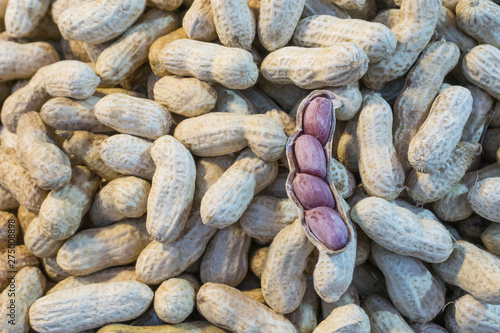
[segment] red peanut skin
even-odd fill
[[[301,136],[296,140],[294,149],[297,162],[300,172],[309,174],[318,177],[322,179],[326,177],[326,159],[325,154],[323,148],[318,140],[314,137],[306,134]]]
[[[335,202],[328,184],[323,180],[317,177],[303,173],[298,173],[292,183],[293,189],[298,199],[306,210],[312,209],[321,206],[325,206],[334,209],[335,207]]]
[[[332,250],[336,251],[345,247],[349,240],[349,230],[342,219],[335,210],[328,207],[321,206],[307,211],[305,213],[305,220],[311,231],[325,246]]]
[[[320,143],[323,147],[327,142],[329,137],[332,121],[332,113],[331,115],[332,102],[328,99],[324,97],[317,97],[311,101],[304,111],[304,117],[303,121],[304,133],[311,135],[317,139]],[[319,118],[323,121],[318,121]]]

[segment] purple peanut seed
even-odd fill
[[[317,139],[323,147],[327,142],[330,134],[332,119],[332,102],[328,99],[324,97],[317,97],[311,101],[304,111],[303,122],[304,133],[311,135]]]
[[[326,159],[324,150],[319,141],[315,137],[306,134],[299,137],[295,142],[294,150],[296,159],[301,172],[316,176],[322,179],[326,176]]]
[[[332,208],[322,206],[306,211],[305,212],[305,221],[311,231],[321,243],[330,249],[336,251],[345,247],[348,242],[349,236],[349,231],[345,223],[335,210],[331,209]]]
[[[331,190],[326,182],[318,177],[303,173],[297,173],[292,182],[293,190],[297,198],[306,210],[312,209],[320,206],[324,206],[332,208],[335,208],[335,202]]]

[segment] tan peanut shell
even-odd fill
[[[15,277],[14,287],[4,289],[0,296],[0,302],[4,305],[0,311],[1,318],[0,325],[0,330],[4,332],[15,333],[23,333],[28,331],[30,327],[28,311],[30,307],[38,298],[42,297],[45,287],[46,279],[40,270],[35,267],[25,267],[18,272]]]
[[[14,246],[18,243],[21,238],[21,231],[19,222],[17,217],[13,214],[9,212],[5,211],[0,211],[0,248],[8,248],[9,244],[13,244]]]
[[[227,332],[213,325],[208,322],[202,321],[195,321],[193,322],[183,323],[172,325],[165,325],[161,324],[157,326],[132,326],[121,324],[113,324],[102,327],[97,333],[188,333],[186,332],[195,333],[222,333]]]
[[[497,99],[500,99],[500,83],[498,80],[500,64],[500,50],[492,45],[484,44],[475,47],[464,56],[462,60],[462,71],[465,78]]]
[[[357,136],[359,151],[359,169],[362,181],[365,189],[369,194],[389,200],[395,199],[403,191],[405,178],[404,171],[392,142],[392,111],[390,106],[380,95],[368,92],[364,94],[362,109],[358,121],[357,132]]]
[[[267,330],[278,333],[296,333],[298,332],[291,322],[284,317],[276,313],[267,307],[236,289],[222,284],[212,283],[207,283],[202,286],[197,295],[197,307],[200,312],[205,318],[216,326],[236,332],[242,332],[255,333]]]
[[[268,251],[269,247],[262,247],[255,251],[250,257],[249,261],[250,271],[256,276],[260,279],[261,278],[264,267],[264,265]]]
[[[157,81],[154,86],[154,100],[158,103],[165,106],[170,112],[187,117],[192,117],[201,115],[210,111],[214,108],[218,97],[214,88],[207,83],[195,78],[187,78],[174,75],[173,76],[167,75]]]
[[[235,155],[229,154],[215,157],[201,158],[196,162],[196,176],[195,185],[194,204],[199,207],[202,199],[207,190],[214,184],[227,169],[231,166],[235,159]]]
[[[355,266],[358,266],[362,264],[368,260],[370,255],[371,249],[371,245],[372,241],[358,225],[354,225],[356,226],[357,242],[356,255],[355,262]]]
[[[500,305],[489,304],[479,300],[470,295],[465,295],[455,301],[455,317],[458,327],[464,332],[476,332],[480,333],[493,332],[497,331],[500,326]]]
[[[43,190],[37,185],[35,181],[23,167],[18,163],[14,150],[0,146],[0,185],[7,189],[20,204],[31,210],[36,212],[39,211],[41,204],[47,195],[47,191]]]
[[[107,180],[111,180],[120,177],[121,174],[108,167],[101,158],[99,152],[99,145],[109,137],[107,135],[90,133],[85,131],[75,131],[73,132],[59,132],[59,135],[63,136],[66,140],[63,144],[63,149],[68,152],[77,156],[85,165],[99,176]]]
[[[319,298],[314,289],[314,285],[312,277],[308,275],[306,291],[298,308],[292,312],[286,315],[286,318],[291,321],[293,325],[297,328],[299,332],[312,332],[318,325],[318,312],[320,303]]]
[[[434,220],[438,222],[441,222],[441,220],[435,216],[433,212],[425,208],[409,203],[410,202],[398,198],[394,200],[390,203],[400,207],[405,208],[409,210],[415,214],[421,219],[429,219]]]
[[[459,240],[454,245],[454,250],[447,260],[438,264],[433,264],[433,270],[439,277],[447,283],[458,286],[475,297],[486,302],[496,304],[500,304],[500,287],[499,289],[500,280],[499,276],[500,272],[500,259],[464,240]]]
[[[99,284],[115,282],[132,281],[137,281],[137,276],[133,266],[121,266],[123,267],[108,268],[92,274],[84,276],[69,276],[57,283],[54,287],[47,291],[46,295],[60,291],[72,289],[84,286],[91,284]]]
[[[38,112],[32,111],[21,116],[18,121],[17,132],[18,137],[16,151],[19,162],[23,165],[40,188],[48,190],[58,189],[67,184],[71,177],[71,167],[69,158],[57,147],[49,136],[48,131],[41,118]]]
[[[425,203],[434,202],[444,197],[449,190],[460,180],[472,163],[475,158],[480,152],[481,148],[479,144],[475,144],[460,142],[455,148],[450,157],[441,168],[430,173],[420,173],[415,171],[410,174],[407,178],[406,184],[408,188],[407,190],[410,197],[418,203]]]
[[[442,91],[436,98],[433,103],[426,120],[412,139],[409,146],[408,153],[408,158],[409,162],[417,172],[428,173],[433,173],[442,168],[452,155],[455,148],[459,142],[465,125],[472,110],[472,96],[469,90],[460,86],[452,86]]]
[[[153,300],[153,293],[148,286],[136,281],[129,281],[125,282],[119,282],[88,285],[65,291],[56,292],[41,298],[33,304],[29,311],[31,327],[41,333],[52,333],[74,331],[82,331],[86,329],[96,328],[109,323],[130,320],[140,315],[146,310]],[[102,306],[88,306],[98,304]]]
[[[429,42],[433,34],[439,15],[439,10],[442,3],[438,0],[403,0],[400,13],[401,19],[392,29],[397,38],[397,45],[395,51],[389,56],[375,64],[371,64],[363,79],[364,84],[369,88],[375,90],[379,90],[387,83],[403,76],[413,64],[420,53]]]
[[[33,254],[29,251],[25,245],[16,245],[14,249],[10,248],[4,248],[0,249],[0,289],[4,290],[3,289],[8,286],[11,282],[11,278],[15,276],[16,272],[20,271],[23,267],[38,267],[39,263],[39,259]],[[13,260],[12,256],[16,257]],[[11,257],[7,256],[10,254]]]
[[[296,124],[295,119],[285,112],[280,110],[273,109],[266,112],[264,113],[268,116],[272,118],[278,122],[280,124],[284,131],[287,137],[291,136],[295,130],[296,126]]]
[[[211,41],[217,38],[217,34],[215,26],[211,0],[195,0],[186,12],[182,21],[182,25],[187,35],[191,39],[202,41]]]
[[[288,169],[284,167],[282,167],[278,169],[278,174],[272,183],[260,193],[264,195],[272,196],[278,198],[288,198],[286,191],[286,182],[288,175]]]
[[[370,319],[362,308],[354,304],[350,304],[334,309],[331,314],[318,325],[314,331],[314,333],[334,333],[349,332],[370,333]]]
[[[376,16],[372,21],[373,22],[381,23],[391,29],[399,22],[401,18],[400,13],[400,9],[398,8],[388,8],[390,9],[385,9],[378,12]]]
[[[293,223],[287,226],[280,231],[274,239],[269,248],[261,277],[262,291],[267,304],[274,310],[279,313],[285,314],[290,313],[298,308],[306,290],[307,283],[307,279],[304,272],[309,254],[313,251],[314,246],[309,240],[302,228],[300,220],[296,219]]]
[[[57,130],[70,131],[87,131],[95,133],[108,132],[112,132],[113,129],[99,122],[95,116],[93,110],[96,103],[98,102],[100,98],[92,96],[85,100],[76,100],[64,97],[60,97],[52,98],[43,105],[40,111],[40,115],[43,121],[48,125]]]
[[[39,215],[41,228],[46,235],[55,240],[63,240],[68,238],[76,232],[79,227],[83,217],[91,207],[92,199],[99,186],[99,179],[87,168],[83,166],[76,166],[72,171],[72,176],[71,180],[68,184],[57,190],[52,190],[44,201],[41,206]]]
[[[449,190],[443,198],[433,203],[433,210],[437,216],[445,221],[453,222],[465,219],[473,214],[474,212],[467,200],[467,196],[471,188],[478,182],[491,177],[500,177],[500,165],[496,164],[492,164],[476,171],[472,171],[465,174],[463,178]]]
[[[328,166],[327,177],[327,181],[329,184],[333,184],[338,191],[339,195],[343,198],[348,198],[353,194],[356,185],[354,175],[343,165],[334,158],[331,158],[330,162]]]
[[[468,85],[467,88],[471,92],[473,100],[472,111],[464,127],[460,141],[475,143],[480,141],[483,133],[486,129],[486,126],[492,113],[492,107],[495,99],[483,90],[473,85]]]
[[[167,244],[153,241],[142,251],[137,260],[136,269],[139,279],[149,284],[158,284],[167,279],[178,275],[185,271],[189,266],[197,261],[202,255],[208,243],[218,229],[203,224],[201,218],[199,211],[193,209],[184,229],[179,237],[175,240]]]
[[[125,134],[118,134],[110,137],[101,142],[99,146],[99,153],[101,158],[107,166],[116,172],[143,178],[151,180],[156,169],[154,162],[151,156],[151,152],[152,142],[148,140]]]
[[[273,82],[267,80],[261,76],[257,83],[258,88],[265,94],[277,103],[282,108],[277,108],[289,112],[290,112],[295,106],[299,104],[301,100],[307,96],[309,92],[307,90],[300,88],[293,84],[277,84]]]
[[[427,117],[431,105],[445,76],[453,69],[457,63],[459,58],[459,50],[453,43],[440,41],[431,43],[422,53],[418,59],[414,67],[408,74],[405,82],[405,86],[397,98],[394,105],[394,122],[395,126],[394,137],[394,145],[398,153],[401,162],[407,171],[411,166],[408,161],[408,147],[412,139],[418,131]]]
[[[159,317],[165,322],[174,324],[182,322],[189,316],[195,307],[196,303],[195,299],[196,297],[196,293],[195,289],[189,281],[181,278],[174,278],[165,280],[155,292],[154,304],[154,308]]]
[[[500,225],[495,223],[491,223],[481,235],[481,240],[482,242],[489,251],[496,255],[500,255]]]
[[[321,304],[322,314],[323,320],[327,318],[331,313],[334,310],[340,307],[351,304],[360,305],[359,297],[355,286],[351,282],[351,284],[344,294],[340,297],[338,301],[331,303],[326,302],[323,300],[321,300]]]
[[[351,119],[357,114],[361,107],[362,103],[362,95],[359,89],[359,85],[358,81],[339,87],[325,88],[337,95],[342,103],[340,107],[335,110],[335,116],[338,121],[346,121]]]
[[[19,79],[27,79],[34,75],[37,70],[41,67],[51,64],[60,60],[57,52],[53,46],[45,42],[38,42],[22,44],[8,41],[0,41],[0,82],[2,82]]]
[[[94,224],[99,227],[103,227],[128,218],[138,218],[145,214],[147,209],[147,201],[151,186],[148,182],[139,178],[130,176],[132,177],[122,177],[111,181],[107,184],[98,192],[94,198],[90,212],[90,216]]]
[[[218,156],[238,151],[245,147],[249,146],[256,155],[260,158],[267,161],[277,160],[283,155],[286,142],[286,137],[281,126],[274,120],[270,117],[263,115],[245,115],[217,112],[182,121],[176,128],[173,136],[186,146],[194,155],[203,156]]]
[[[156,170],[152,180],[152,185],[147,204],[147,229],[153,240],[167,243],[176,239],[184,229],[192,203],[194,197],[196,169],[194,161],[192,156],[184,146],[172,136],[166,135],[155,141],[151,149],[151,155],[156,165]]]
[[[157,60],[167,72],[183,76],[192,76],[201,80],[211,82],[215,82],[232,89],[245,89],[254,85],[257,79],[258,75],[257,67],[253,61],[252,55],[247,51],[240,49],[227,47],[215,44],[208,43],[185,39],[178,39],[166,45],[158,51]],[[161,76],[159,71],[155,71],[156,74]]]
[[[260,4],[260,8],[258,26],[258,34],[260,42],[264,47],[267,50],[271,52],[283,47],[289,42],[298,23],[305,4],[305,0],[300,0],[296,1],[292,0],[262,0]]]
[[[248,0],[234,0],[230,1],[226,0],[212,0],[211,3],[215,28],[218,36],[220,40],[225,46],[235,48],[250,49],[252,43],[255,36],[255,29],[256,24],[255,19],[248,5]]]
[[[414,333],[414,332],[394,306],[386,299],[378,295],[371,295],[363,301],[362,307],[370,319],[370,332],[375,333],[385,333],[389,332],[408,333]]]
[[[232,166],[227,169],[223,174],[206,192],[201,202],[200,210],[203,221],[205,224],[219,228],[224,228],[234,223],[241,217],[255,195],[270,184],[277,175],[278,167],[276,162],[269,162],[263,161],[256,156],[249,148],[242,151]]]
[[[96,73],[101,77],[101,85],[112,86],[118,84],[131,76],[136,69],[148,60],[148,56],[149,48],[155,40],[175,30],[178,26],[178,22],[176,14],[155,9],[148,12],[133,26],[128,30],[115,42],[103,51],[99,56],[95,64]]]
[[[99,97],[103,97],[110,94],[120,93],[123,94],[133,97],[142,98],[146,98],[146,96],[140,92],[134,91],[128,89],[120,88],[97,88],[95,93],[94,96]]]
[[[25,231],[24,234],[24,243],[31,253],[35,255],[40,258],[47,258],[56,256],[59,249],[64,244],[65,240],[55,240],[46,235],[43,231],[39,216],[36,216]]]
[[[183,1],[181,0],[147,0],[148,7],[149,6],[156,7],[164,11],[173,11],[182,5]]]
[[[17,136],[16,134],[9,131],[5,126],[1,126],[0,129],[0,143],[3,147],[13,149],[15,150],[17,146]],[[10,93],[10,87],[9,89],[9,95]]]
[[[167,109],[159,104],[149,100],[128,96],[124,94],[110,94],[100,99],[96,104],[94,108],[95,115],[100,122],[122,133],[133,135],[153,140],[169,133],[172,120],[171,116]]]
[[[248,252],[250,248],[251,241],[251,237],[244,232],[239,223],[235,223],[225,228],[219,230],[209,242],[201,259],[200,272],[200,276],[202,283],[215,282],[235,287],[242,282],[248,270]]]
[[[21,229],[24,233],[25,232],[31,223],[33,219],[37,216],[37,213],[35,213],[29,210],[25,207],[23,206],[19,206],[18,210],[17,215]]]
[[[463,31],[457,24],[457,19],[453,11],[445,7],[445,3],[443,1],[443,7],[441,7],[440,14],[436,27],[436,31],[438,35],[438,38],[442,38],[457,45],[461,52],[462,53],[468,53],[471,49],[477,45],[477,42]]]
[[[67,9],[58,17],[57,23],[63,37],[70,40],[77,40],[92,44],[97,44],[107,42],[120,35],[132,25],[145,9],[146,0],[139,0],[128,3],[121,0],[115,0],[109,1],[99,0],[82,4],[78,6]],[[120,11],[120,15],[116,14]]]
[[[455,10],[457,22],[461,29],[475,39],[481,44],[488,44],[500,49],[500,36],[498,33],[498,29],[500,29],[500,6],[496,2],[484,0],[468,1],[462,0],[457,3]]]
[[[216,105],[215,103],[214,110],[217,112],[222,112],[242,114],[255,114],[256,112],[253,106],[250,101],[236,90],[227,89],[221,86],[215,85],[214,88],[216,92],[217,96]]]
[[[438,282],[432,275],[422,262],[417,259],[400,255],[389,251],[377,244],[372,244],[372,258],[384,275],[386,282],[388,293],[393,303],[400,313],[412,321],[421,322],[426,322],[432,320],[441,310],[445,303],[445,294]]]
[[[376,62],[381,60],[390,55],[394,52],[397,43],[396,36],[391,30],[382,24],[369,22],[363,20],[353,19],[341,19],[327,15],[314,15],[306,18],[300,21],[295,31],[293,41],[295,45],[305,47],[327,47],[344,42],[351,42],[361,46],[364,50],[370,62]]]
[[[56,282],[56,284],[61,281],[71,276],[71,275],[63,270],[62,269],[57,263],[57,261],[56,257],[52,257],[48,258],[43,258],[41,261],[42,266],[44,271],[45,272],[47,277],[52,281]],[[47,285],[46,292],[48,288],[48,286]]]
[[[366,71],[368,66],[368,59],[363,49],[359,46],[353,43],[342,42],[334,46],[322,48],[285,47],[269,54],[263,61],[261,67],[261,74],[268,80],[277,84],[293,84],[305,89],[315,89],[330,86],[342,86],[351,83],[360,79]]]
[[[244,231],[250,236],[260,243],[267,244],[271,242],[274,238],[283,228],[292,223],[297,219],[298,215],[296,207],[290,199],[281,199],[269,196],[261,195],[255,196],[250,204],[239,220]]]
[[[0,210],[9,210],[13,209],[18,208],[20,204],[19,203],[6,188],[1,185],[0,186]]]
[[[427,262],[442,262],[448,258],[453,249],[451,234],[439,222],[429,219],[421,219],[415,214],[409,210],[392,204],[380,198],[370,197],[360,201],[351,209],[350,214],[354,222],[358,224],[369,237],[382,246],[391,251],[401,255],[412,256]]]
[[[500,176],[488,178],[477,183],[470,189],[467,199],[471,206],[472,210],[481,216],[493,222],[500,223]]]
[[[160,57],[162,53],[162,49],[167,45],[172,42],[179,39],[189,39],[189,38],[184,28],[180,28],[164,36],[157,39],[150,47],[148,57],[151,68],[155,75],[162,77],[166,75],[172,75],[166,70],[165,66],[166,64],[162,62]]]
[[[18,1],[8,1],[5,11],[5,28],[10,37],[17,38],[27,37],[36,29],[38,24],[46,13],[50,5],[51,1],[49,0],[22,0]]]
[[[357,136],[358,118],[360,117],[354,117],[347,122],[344,130],[338,141],[337,152],[338,157],[338,161],[347,168],[350,172],[355,172],[359,171],[359,152]]]
[[[130,264],[137,258],[146,245],[150,242],[149,237],[146,231],[144,218],[127,220],[107,227],[101,228],[87,229],[76,234],[71,238],[62,246],[57,255],[57,262],[62,269],[76,276],[88,275],[109,267]]]

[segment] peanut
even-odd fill
[[[172,11],[178,8],[184,2],[181,0],[147,0],[147,4],[150,6],[153,6],[165,11]]]
[[[0,185],[0,211],[3,210],[9,210],[14,209],[19,207],[19,203],[6,188]]]
[[[338,157],[338,161],[347,168],[348,171],[354,172],[359,171],[359,152],[357,134],[358,121],[358,117],[354,117],[348,121],[344,130],[338,142],[337,153]]]
[[[391,303],[381,296],[375,295],[371,295],[363,301],[362,307],[368,316],[370,321],[370,332],[377,333],[395,332],[404,333],[410,333],[414,332],[401,315]]]
[[[235,156],[231,155],[224,155],[215,157],[207,158],[201,158],[197,161],[196,166],[196,172],[195,189],[194,202],[195,206],[199,207],[202,199],[207,190],[214,184],[231,165],[235,161]]]
[[[457,21],[460,28],[475,39],[481,44],[489,44],[497,48],[500,48],[500,37],[496,32],[500,27],[500,6],[492,1],[480,0],[472,2],[462,0],[457,3],[455,10]]]
[[[36,29],[38,24],[47,11],[51,2],[50,0],[22,0],[18,1],[9,1],[5,10],[5,28],[10,37],[19,38],[26,37]]]
[[[228,88],[235,89],[245,89],[254,85],[258,76],[257,68],[250,53],[242,49],[232,48],[198,41],[183,39],[179,39],[169,43],[157,51],[156,58],[159,65],[169,72],[175,74],[183,76],[192,76],[201,80],[212,82],[216,82]],[[161,71],[157,70],[154,72],[161,77]]]
[[[184,321],[191,313],[194,310],[196,293],[195,289],[189,281],[181,278],[173,278],[165,281],[160,286],[155,292],[154,305],[155,310],[159,317],[165,322],[175,324]]]
[[[149,180],[153,177],[156,167],[151,156],[151,152],[152,142],[147,140],[124,134],[118,134],[110,137],[101,142],[99,146],[99,154],[104,163],[115,172],[144,178]]]
[[[249,100],[244,96],[235,90],[230,90],[220,86],[214,86],[215,90],[217,94],[217,100],[214,108],[218,112],[222,112],[244,114],[255,114],[256,112],[253,106]]]
[[[457,145],[451,155],[451,156],[439,170],[434,170],[432,174],[420,173],[415,171],[410,174],[407,178],[408,193],[412,199],[419,203],[425,203],[434,202],[443,198],[446,194],[460,179],[465,173],[472,163],[474,159],[480,152],[480,145],[462,142]]]
[[[45,42],[38,42],[23,44],[7,41],[1,41],[0,44],[0,82],[19,79],[27,79],[34,75],[39,68],[60,61],[59,56],[53,46]]]
[[[481,235],[481,240],[487,249],[491,252],[496,255],[500,255],[500,226],[499,224],[491,223]]]
[[[175,14],[161,11],[156,9],[148,12],[133,26],[121,36],[118,40],[108,47],[99,55],[95,64],[96,73],[101,77],[101,85],[113,86],[123,81],[132,75],[134,71],[147,61],[149,49],[152,43],[157,39],[173,31],[178,27],[177,18]]]
[[[164,36],[157,39],[150,47],[148,57],[151,68],[155,75],[162,77],[166,75],[172,75],[165,68],[165,64],[159,60],[162,58],[160,58],[162,50],[165,46],[174,41],[180,39],[187,39],[189,38],[184,28],[180,28]]]
[[[184,323],[173,325],[165,325],[161,324],[158,326],[132,326],[121,324],[113,324],[102,327],[97,333],[168,333],[184,333],[188,332],[199,333],[222,333],[227,332],[213,325],[208,322],[200,321],[193,321],[195,322]]]
[[[47,190],[55,190],[61,188],[69,182],[71,177],[71,167],[69,158],[57,147],[49,136],[48,131],[41,118],[39,113],[33,111],[23,115],[19,119],[17,128],[18,142],[17,140],[16,154],[21,165],[24,165],[33,179],[40,188]]]
[[[165,106],[170,112],[187,117],[199,116],[212,110],[215,106],[218,96],[214,88],[208,84],[195,78],[186,78],[174,75],[175,76],[166,76],[158,80],[154,86],[154,100],[158,103]]]
[[[211,0],[211,4],[215,29],[220,40],[225,46],[235,48],[250,49],[252,43],[255,35],[256,25],[255,19],[248,5],[248,0],[235,0],[231,1],[225,0]]]
[[[43,105],[40,111],[40,115],[44,123],[57,130],[70,131],[87,131],[95,133],[108,132],[112,132],[113,129],[99,122],[95,116],[93,110],[95,105],[99,100],[100,98],[92,96],[85,100],[77,100],[61,97],[52,98]]]
[[[414,68],[409,72],[406,79],[405,86],[397,98],[394,105],[395,122],[394,140],[394,144],[405,170],[409,170],[411,166],[408,161],[408,146],[426,119],[431,105],[445,76],[453,69],[457,63],[459,58],[459,50],[453,43],[445,42],[433,42],[422,53],[416,63]]]
[[[195,187],[195,180],[196,170],[194,161],[192,156],[186,148],[178,141],[174,137],[166,135],[155,141],[151,149],[151,155],[156,165],[156,170],[152,180],[152,185],[147,204],[147,229],[153,240],[167,243],[176,239],[184,229],[193,200]],[[169,206],[169,210],[164,208]]]
[[[153,301],[153,293],[148,286],[136,281],[110,283],[94,284],[63,291],[56,292],[38,299],[31,307],[29,311],[30,323],[33,329],[41,333],[76,332],[102,326],[108,323],[130,320],[135,318],[144,312]]]
[[[364,50],[370,62],[376,62],[385,58],[394,52],[397,43],[396,36],[390,29],[378,23],[373,23],[355,19],[341,19],[327,15],[317,15],[308,17],[300,21],[295,31],[293,41],[295,45],[306,47],[329,47],[342,42],[351,42],[361,46]],[[364,33],[360,34],[361,29]]]
[[[64,244],[58,252],[57,257],[57,262],[62,269],[75,276],[89,275],[103,269],[111,267],[129,264],[136,260],[140,253],[150,241],[145,227],[144,218],[128,220],[103,228],[87,229],[76,234]]]
[[[120,35],[130,27],[144,11],[147,0],[138,0],[131,3],[123,2],[123,0],[114,0],[110,1],[98,0],[84,3],[66,10],[58,17],[57,23],[63,37],[70,40],[76,40],[92,44],[97,44],[107,42]],[[120,15],[115,14],[120,10]]]
[[[49,279],[56,282],[59,282],[71,276],[71,275],[63,270],[62,269],[57,263],[57,261],[56,257],[52,257],[48,258],[43,258],[41,261],[44,271]],[[47,291],[47,290],[49,286],[47,286],[45,290]]]
[[[265,113],[271,110],[277,110],[281,109],[274,100],[263,92],[262,92],[258,87],[254,86],[243,90],[238,91],[249,100],[254,107],[256,113],[261,114]]]
[[[332,313],[332,311],[340,307],[351,304],[360,305],[359,297],[355,285],[351,284],[344,294],[340,297],[338,301],[331,303],[326,302],[323,300],[321,300],[322,317],[325,319]]]
[[[465,332],[495,332],[500,326],[500,305],[488,304],[482,301],[476,299],[470,295],[465,295],[457,300],[455,303],[455,317],[459,328]]]
[[[12,250],[12,247],[0,249],[0,288],[2,290],[10,284],[13,277],[15,278],[16,272],[20,271],[23,267],[39,267],[39,259],[29,251],[25,245],[17,245],[13,248],[15,256],[15,262],[11,259],[9,262],[8,257],[9,249]]]
[[[401,6],[401,20],[391,29],[397,37],[397,45],[395,51],[389,56],[380,61],[375,64],[371,64],[363,79],[364,84],[369,88],[375,90],[379,90],[387,83],[403,76],[413,64],[420,53],[430,41],[439,17],[439,10],[441,3],[437,0],[403,0]]]
[[[441,7],[440,14],[436,27],[438,38],[442,38],[457,45],[459,48],[462,54],[464,54],[468,52],[477,45],[477,42],[472,38],[461,30],[457,23],[457,19],[453,11],[445,7],[445,3],[443,1],[443,7]]]
[[[47,195],[47,191],[43,190],[37,186],[35,181],[23,167],[18,162],[13,150],[0,146],[0,185],[7,189],[20,204],[33,211],[39,211],[41,204]]]
[[[472,85],[467,86],[467,88],[471,92],[473,100],[472,111],[464,127],[460,141],[475,143],[480,141],[483,133],[486,129],[486,125],[491,114],[494,100],[488,93]]]
[[[72,169],[72,177],[69,183],[57,190],[52,190],[42,204],[40,209],[39,222],[44,234],[54,240],[63,240],[68,238],[76,232],[80,225],[83,217],[91,207],[92,199],[99,186],[99,179],[87,168],[82,166],[78,166]]]
[[[421,219],[408,209],[396,206],[380,198],[372,197],[368,197],[358,202],[351,210],[350,215],[354,222],[358,224],[369,237],[387,249],[401,255],[412,256],[427,262],[441,262],[447,259],[452,252],[453,248],[451,236],[447,230],[437,221],[429,219]]]
[[[58,251],[63,245],[65,240],[55,240],[49,237],[44,233],[42,224],[40,220],[39,216],[35,217],[26,230],[24,236],[24,242],[29,251],[35,255],[40,258],[48,258],[56,256]]]
[[[412,321],[421,322],[426,322],[432,320],[441,310],[445,303],[445,294],[438,282],[427,269],[422,262],[417,259],[396,254],[391,252],[376,244],[372,244],[372,257],[377,265],[385,276],[388,293],[393,303],[400,313]]]
[[[5,332],[18,333],[23,333],[28,331],[30,327],[28,312],[30,307],[38,298],[42,297],[45,287],[46,279],[40,270],[35,267],[24,267],[16,275],[14,284],[15,293],[7,287],[0,296],[0,302],[4,305],[0,311],[1,318],[0,325],[0,329]],[[14,316],[14,321],[9,314],[12,314],[10,307],[13,303],[15,309]]]
[[[183,28],[190,39],[202,41],[211,41],[217,38],[217,34],[214,21],[211,0],[195,0],[184,16],[182,23]]]
[[[314,48],[310,49],[299,47],[286,47],[270,53],[263,61],[261,67],[261,74],[268,80],[274,83],[281,84],[294,84],[302,88],[309,89],[314,89],[329,86],[342,86],[351,83],[360,79],[366,71],[368,67],[368,59],[365,53],[361,47],[353,43],[342,42],[337,45],[324,48]]]
[[[342,19],[346,19],[350,16],[342,9],[328,0],[306,0],[305,3],[301,18],[309,17],[315,15],[330,15]]]
[[[278,333],[296,333],[298,332],[291,322],[284,317],[276,313],[264,305],[244,294],[234,288],[220,284],[214,283],[207,283],[202,286],[197,295],[197,308],[204,317],[216,326],[236,332],[242,332],[255,333],[267,330]]]
[[[458,286],[475,297],[486,302],[496,304],[500,303],[500,289],[498,285],[500,282],[499,276],[500,272],[500,260],[488,252],[482,250],[468,242],[459,239],[454,245],[454,250],[448,259],[441,263],[433,264],[433,269],[436,274],[447,283]],[[476,273],[481,271],[481,275]]]
[[[259,40],[266,50],[272,52],[286,45],[291,38],[298,23],[305,4],[305,0],[294,1],[292,0],[262,0],[260,4],[258,27],[258,32]]]
[[[470,190],[467,199],[471,206],[472,210],[481,216],[493,222],[500,222],[500,177],[491,177],[475,184]]]
[[[350,332],[348,331],[366,333],[372,332],[370,330],[370,319],[362,308],[354,304],[350,304],[334,309],[332,312],[327,318],[318,325],[314,331],[316,333],[325,333],[329,332],[333,333]]]
[[[390,106],[380,95],[372,93],[364,93],[362,110],[359,117],[357,131],[357,136],[359,151],[359,168],[362,181],[365,189],[369,194],[389,200],[395,199],[404,190],[404,170],[399,160],[393,145],[392,135],[392,114]]]
[[[408,158],[409,162],[418,172],[427,173],[435,172],[443,167],[443,166],[451,157],[455,148],[459,142],[468,117],[472,110],[472,95],[468,89],[458,86],[452,86],[442,91],[434,101],[432,107],[426,120],[412,139],[409,146],[408,153]]]
[[[137,260],[136,267],[137,274],[140,280],[150,284],[158,284],[167,279],[178,275],[184,271],[201,257],[208,243],[218,229],[203,224],[200,216],[199,211],[193,209],[184,229],[179,237],[175,240],[167,244],[153,241],[142,251]]]
[[[500,67],[500,50],[493,46],[485,44],[479,45],[470,50],[462,59],[462,71],[466,79],[487,92],[496,99],[500,99],[500,84],[497,79],[499,74],[498,72]]]
[[[312,332],[318,324],[317,316],[319,307],[319,298],[314,290],[313,279],[309,276],[306,291],[298,308],[294,311],[287,315],[286,314],[286,318],[290,320],[298,330],[300,332]]]

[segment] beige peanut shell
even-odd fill
[[[498,80],[500,64],[500,50],[492,45],[483,44],[475,47],[468,52],[462,59],[462,72],[466,79],[487,92],[496,99],[500,99],[500,84]]]
[[[463,31],[474,38],[481,44],[488,44],[500,49],[500,37],[497,30],[500,29],[500,6],[496,3],[492,1],[481,0],[473,1],[466,1],[462,0],[458,1],[455,9],[456,17],[458,24]]]
[[[163,282],[155,292],[154,304],[154,308],[159,317],[165,322],[175,324],[184,321],[191,313],[194,309],[196,304],[195,297],[196,299],[196,293],[195,289],[189,281],[181,278],[173,278]]]
[[[235,48],[250,49],[252,43],[255,36],[256,23],[253,14],[250,9],[247,0],[234,0],[230,1],[226,0],[211,0],[211,4],[215,28],[219,39],[225,46]]]
[[[36,29],[38,24],[46,13],[50,5],[51,1],[49,0],[23,0],[19,1],[8,1],[5,11],[5,28],[9,36],[16,38],[28,37]]]
[[[195,0],[186,12],[182,21],[182,25],[187,35],[191,39],[202,41],[211,41],[217,38],[217,34],[214,21],[211,0]]]
[[[47,258],[56,256],[58,251],[61,247],[64,244],[65,240],[55,240],[46,235],[43,231],[39,216],[36,216],[25,231],[24,234],[24,242],[29,251],[35,255],[40,258]]]
[[[204,333],[225,333],[226,331],[219,328],[213,325],[208,322],[202,321],[195,321],[193,322],[183,323],[172,325],[163,325],[163,324],[156,326],[131,326],[123,324],[113,324],[102,327],[98,332],[101,333],[183,333],[187,332]]]
[[[29,251],[25,245],[16,245],[14,249],[10,248],[6,248],[0,249],[0,287],[2,290],[9,285],[11,277],[15,276],[15,272],[19,271],[25,267],[39,267],[39,259],[33,254]],[[14,250],[14,253],[11,252],[10,255],[15,255],[15,262],[12,258],[8,258],[9,250]]]
[[[414,332],[394,306],[386,299],[377,295],[371,295],[363,301],[362,307],[370,319],[370,332],[377,333],[395,332],[404,333],[412,333]]]
[[[184,28],[180,28],[164,36],[157,39],[150,47],[148,57],[151,68],[155,75],[162,77],[166,75],[171,75],[171,73],[166,70],[165,65],[161,60],[160,57],[163,47],[176,40],[181,39],[187,39],[189,38]]]
[[[495,332],[500,326],[500,305],[489,304],[478,300],[470,295],[464,295],[455,302],[455,317],[458,327],[464,332]]]
[[[500,255],[500,226],[499,224],[491,223],[481,235],[481,240],[487,249],[491,252],[496,255]]]
[[[235,158],[234,154],[225,155],[213,157],[201,158],[196,162],[196,169],[195,192],[193,204],[199,207],[202,199],[204,195],[207,191],[234,162]]]
[[[306,291],[298,308],[292,312],[286,315],[286,318],[290,320],[299,331],[300,332],[312,332],[318,325],[318,314],[320,303],[319,298],[314,289],[314,283],[312,277],[308,275]]]
[[[370,319],[362,308],[354,304],[350,304],[334,309],[330,315],[315,328],[314,333],[334,333],[349,332],[370,333]]]
[[[500,177],[490,177],[474,185],[469,192],[467,199],[471,206],[472,210],[481,216],[493,222],[500,223]]]

